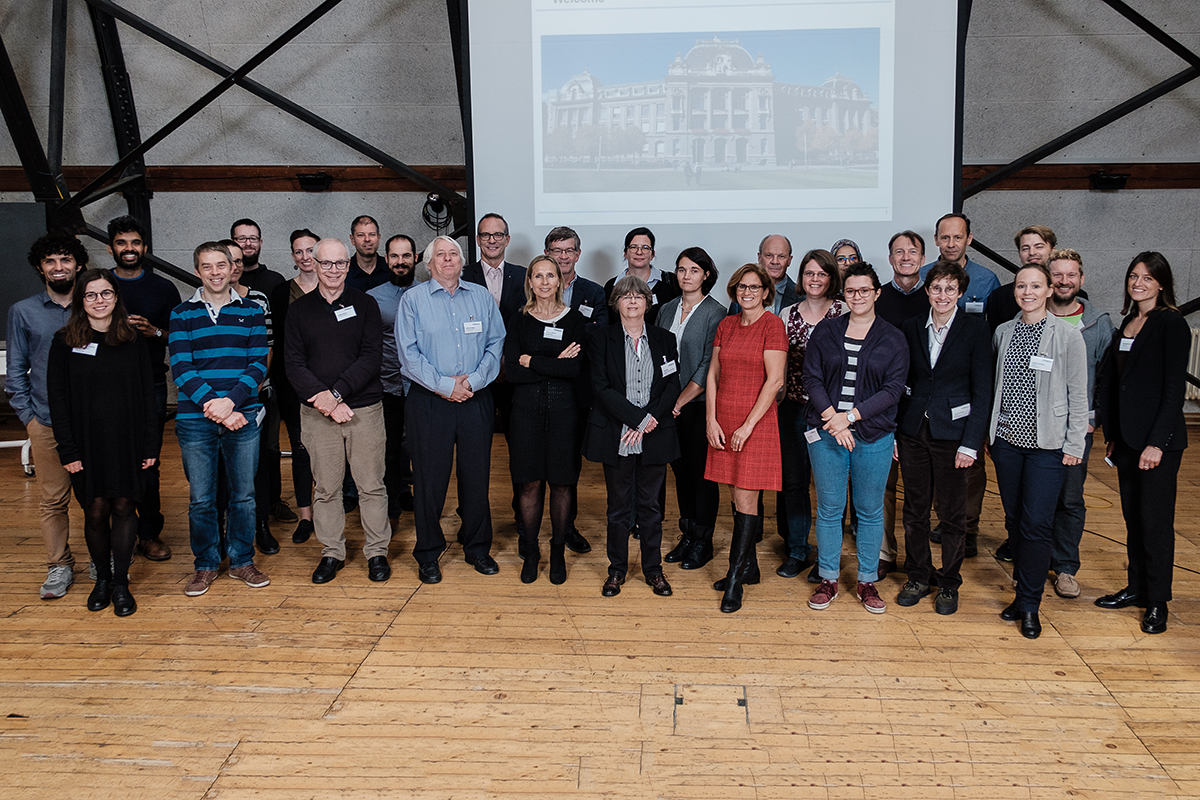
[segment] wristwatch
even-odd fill
[[[337,390],[331,389],[330,391],[332,396],[335,400],[335,401],[339,403],[343,402],[343,398],[341,394]]]
[[[162,336],[162,329],[160,328],[156,328],[155,337],[157,338],[161,338]]]
[[[852,410],[847,412],[847,420],[849,424],[853,424],[859,419]]]

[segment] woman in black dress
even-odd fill
[[[1126,273],[1123,313],[1127,314],[1115,334],[1097,378],[1096,409],[1108,443],[1107,452],[1117,470],[1123,516],[1127,527],[1128,582],[1125,588],[1094,601],[1101,608],[1145,607],[1140,629],[1147,634],[1165,633],[1172,590],[1175,533],[1174,522],[1178,473],[1188,437],[1182,408],[1192,331],[1176,307],[1170,265],[1161,253],[1149,251],[1135,255]]]
[[[137,605],[128,588],[128,572],[137,535],[136,501],[141,499],[145,485],[145,470],[154,465],[160,442],[149,353],[144,338],[129,324],[116,281],[108,270],[91,269],[80,275],[74,290],[71,316],[66,326],[56,334],[49,353],[48,394],[59,458],[70,475],[74,492],[85,513],[85,539],[97,572],[96,584],[87,601],[88,610],[99,611],[112,604],[118,617],[134,614]]]
[[[566,579],[564,548],[570,518],[571,488],[577,483],[580,471],[580,454],[576,436],[580,419],[575,385],[582,372],[585,318],[565,305],[562,298],[562,274],[556,262],[547,256],[537,256],[525,272],[526,305],[509,320],[505,346],[505,372],[508,382],[514,385],[513,410],[510,425],[510,469],[513,483],[520,487],[519,506],[523,529],[525,559],[520,578],[524,584],[537,580],[540,557],[539,532],[545,500],[546,484],[550,484],[550,511],[552,530],[549,576],[552,583],[561,585]]]

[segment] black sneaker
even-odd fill
[[[958,590],[946,587],[942,587],[935,598],[935,610],[938,615],[950,615],[955,613],[958,609]]]
[[[1010,544],[1008,540],[1005,540],[997,549],[994,555],[995,559],[1003,562],[1010,563],[1013,561]]]
[[[921,599],[927,596],[931,593],[930,585],[909,579],[904,585],[898,595],[896,600],[897,604],[903,607],[910,607],[918,604]]]

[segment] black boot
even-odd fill
[[[667,563],[678,563],[684,559],[692,547],[694,540],[694,536],[693,532],[695,524],[692,520],[686,519],[680,519],[679,523],[682,534],[675,548],[663,556],[663,561]]]
[[[699,569],[711,561],[714,555],[713,548],[713,542],[714,528],[710,526],[701,526],[693,523],[692,528],[693,539],[691,548],[684,556],[680,565],[685,570]]]
[[[519,538],[519,543],[522,554],[524,560],[521,573],[521,581],[526,584],[533,583],[537,578],[540,565],[540,550],[536,529],[531,533],[522,526]]]
[[[720,608],[723,613],[734,613],[742,607],[743,586],[749,576],[758,573],[756,553],[756,536],[762,522],[761,515],[748,515],[735,512],[733,536],[730,551],[730,564]]]
[[[259,552],[265,555],[271,555],[279,553],[280,549],[279,543],[273,536],[269,527],[269,523],[267,519],[258,520],[256,535],[256,542]]]
[[[556,585],[560,585],[565,582],[567,575],[565,564],[565,538],[564,541],[552,541],[551,544],[549,570],[549,578],[552,584]]]

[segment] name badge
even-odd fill
[[[258,427],[261,428],[266,415],[266,410],[265,406],[261,406],[257,413],[255,417],[255,422]]]
[[[593,317],[594,310],[591,306],[585,305],[580,305],[578,309],[579,313],[583,315],[584,317],[589,319]]]
[[[812,444],[817,443],[820,439],[820,430],[815,428],[805,431],[805,438],[807,443]]]
[[[677,373],[677,363],[673,360],[668,361],[664,361],[661,367],[661,375],[664,377]]]
[[[91,356],[96,356],[98,347],[97,343],[93,342],[84,347],[72,349],[72,353],[74,353]]]
[[[1029,363],[1030,369],[1041,371],[1048,372],[1053,368],[1054,359],[1038,355],[1031,355]]]
[[[972,404],[968,403],[955,407],[951,408],[951,416],[952,420],[958,420],[967,417],[970,413]]]
[[[907,397],[912,395],[912,391],[911,387],[906,385],[904,388],[904,393]]]
[[[984,313],[984,301],[969,301],[965,303],[965,312],[973,314],[980,314]]]
[[[335,311],[335,319],[339,322],[352,318],[356,316],[356,309],[352,306],[339,309]]]
[[[1119,343],[1119,351],[1124,352],[1129,352],[1132,348],[1134,340],[1133,338],[1126,338],[1122,337]]]
[[[656,305],[660,302],[659,301],[658,297],[652,294],[651,302],[651,306]]]
[[[475,320],[464,322],[463,329],[465,334],[481,334],[483,331],[483,321]]]
[[[561,341],[563,337],[564,330],[556,327],[544,327],[544,338],[552,340]]]

